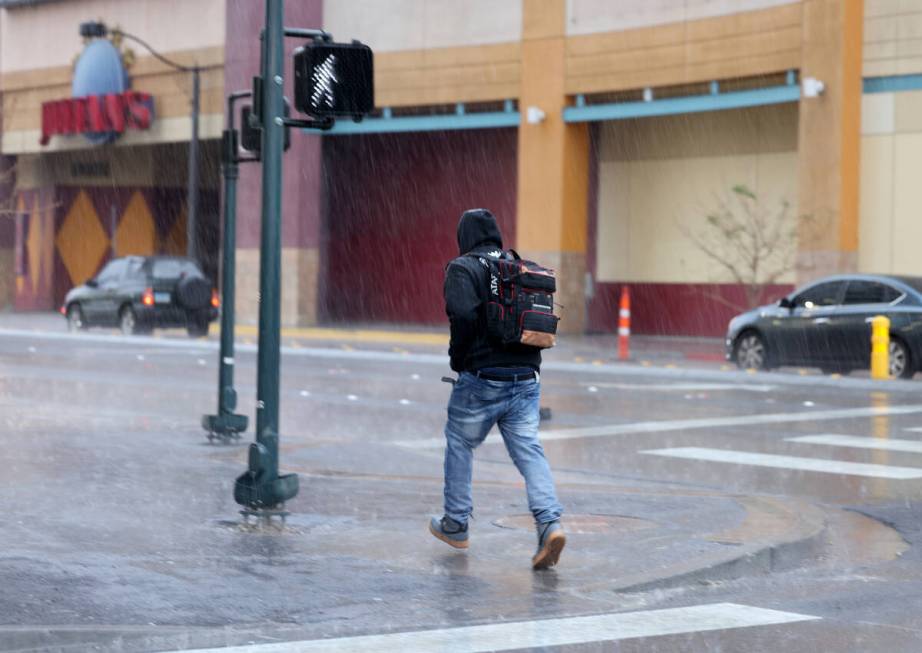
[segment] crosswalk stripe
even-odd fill
[[[661,456],[716,462],[729,463],[785,469],[901,480],[922,478],[922,468],[913,468],[800,457],[695,447],[683,447],[641,451],[640,453]]]
[[[752,384],[695,382],[687,383],[660,383],[656,384],[648,383],[591,382],[581,382],[580,386],[594,386],[600,388],[633,391],[689,392],[722,391],[727,390],[765,393],[773,391],[776,386]]]
[[[357,651],[374,651],[378,653],[428,653],[432,651],[443,653],[473,653],[613,641],[637,638],[782,624],[815,620],[819,617],[730,603],[720,603],[670,609],[529,621],[378,635],[253,645],[227,648],[199,649],[191,653],[341,653]]]
[[[922,441],[897,439],[829,434],[814,435],[786,438],[787,441],[810,444],[815,444],[853,448],[880,450],[915,453],[922,453]]]

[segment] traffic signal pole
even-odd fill
[[[328,130],[333,127],[337,116],[360,120],[374,109],[372,49],[356,40],[351,43],[335,43],[326,31],[315,29],[284,28],[284,0],[265,0],[265,26],[262,33],[260,75],[254,79],[252,98],[253,104],[240,142],[244,148],[257,153],[255,159],[262,162],[262,201],[260,259],[256,427],[255,441],[249,448],[248,470],[237,478],[234,488],[234,500],[245,507],[241,513],[269,519],[274,516],[285,517],[284,503],[298,494],[299,484],[297,474],[279,474],[279,421],[280,375],[282,160],[288,128]],[[294,68],[295,105],[308,119],[289,118],[283,93],[284,36],[309,40],[295,51]],[[232,368],[222,369],[221,390],[231,386]],[[225,334],[232,352],[232,323],[225,333],[222,327],[222,348]],[[259,139],[253,138],[253,131],[259,129]],[[236,131],[229,139],[236,143]],[[228,287],[233,290],[232,278]]]
[[[219,357],[218,396],[218,414],[202,416],[202,424],[211,442],[216,438],[226,441],[239,438],[241,433],[247,430],[248,416],[234,413],[237,403],[237,394],[234,388],[234,368],[235,280],[237,181],[239,177],[238,133],[234,125],[235,101],[251,95],[249,91],[232,93],[228,98],[228,128],[224,130],[222,137],[222,169],[224,180],[224,207],[222,279],[221,288],[221,333]],[[249,162],[255,159],[242,159]]]
[[[284,138],[283,64],[284,49],[283,0],[266,0],[266,19],[263,33],[260,94],[253,97],[261,124],[262,194],[259,323],[257,378],[256,441],[250,446],[248,471],[239,477],[235,485],[235,500],[249,509],[262,512],[283,509],[284,502],[297,495],[299,487],[297,474],[278,475],[279,418],[281,229],[282,166]]]

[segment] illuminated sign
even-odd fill
[[[42,136],[40,141],[41,145],[47,145],[52,135],[65,135],[84,134],[92,136],[105,135],[111,140],[129,128],[145,130],[150,127],[153,117],[153,99],[150,94],[128,91],[121,94],[111,94],[46,102],[42,106]]]
[[[360,119],[374,108],[373,52],[369,47],[358,42],[348,43],[335,43],[319,41],[309,43],[294,52],[295,96],[295,107],[299,112],[318,117],[340,116]]]
[[[42,124],[40,144],[47,145],[52,136],[82,134],[90,141],[97,144],[112,142],[127,129],[148,129],[153,121],[154,113],[153,97],[149,94],[129,90],[128,76],[119,51],[108,39],[93,39],[87,46],[75,64],[72,86],[72,98],[42,103]]]

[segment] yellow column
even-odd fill
[[[803,216],[798,257],[798,278],[802,281],[833,272],[855,270],[857,263],[858,235],[858,208],[862,78],[863,0],[803,0],[803,51],[801,79],[811,77],[824,82],[825,90],[820,97],[802,97],[799,108],[799,212]]]
[[[522,78],[519,107],[522,118],[518,138],[517,247],[522,255],[556,269],[558,274],[557,302],[562,305],[560,330],[565,333],[582,333],[585,325],[585,285],[590,144],[587,124],[564,124],[562,112],[567,103],[565,88],[566,64],[566,0],[523,0]],[[545,113],[543,121],[532,124],[527,121],[529,107],[534,107]]]

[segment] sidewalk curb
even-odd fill
[[[754,542],[742,542],[743,538],[726,533],[709,536],[708,540],[737,544],[740,548],[723,555],[713,555],[706,565],[691,568],[692,564],[677,564],[667,575],[627,578],[620,581],[612,590],[617,592],[632,593],[673,588],[696,583],[703,584],[790,569],[800,566],[819,552],[826,538],[827,520],[825,512],[816,506],[801,501],[791,502],[775,498],[738,496],[737,500],[747,507],[747,516],[739,530],[764,525],[765,521],[775,522],[775,531],[780,526],[779,521],[785,521],[788,527],[774,539],[763,534]]]

